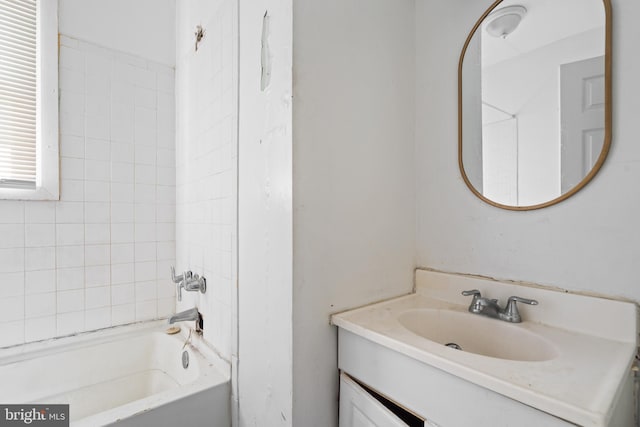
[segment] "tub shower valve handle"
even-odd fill
[[[191,271],[184,271],[182,275],[178,276],[175,275],[175,270],[174,266],[171,266],[171,278],[173,282],[177,284],[178,283],[182,282],[185,278],[189,279],[193,276]]]

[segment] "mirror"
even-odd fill
[[[479,19],[467,39],[461,54],[459,66],[459,166],[466,184],[481,199],[497,207],[514,210],[539,209],[565,200],[586,185],[598,171],[605,159],[611,143],[611,51],[610,0],[498,0]]]

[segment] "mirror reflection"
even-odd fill
[[[591,178],[593,169],[599,167],[608,148],[608,133],[605,127],[607,82],[605,78],[606,24],[605,8],[601,0],[506,0],[499,3],[479,24],[467,43],[461,67],[461,166],[469,185],[488,202],[505,207],[539,207],[575,191]]]

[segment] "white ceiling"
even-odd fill
[[[485,32],[483,26],[478,30],[482,32],[482,61],[483,67],[495,64],[526,52],[534,50],[559,40],[590,30],[604,26],[604,8],[602,0],[505,0],[495,8],[498,9],[513,5],[521,5],[527,9],[527,13],[516,30],[505,39],[493,37]]]

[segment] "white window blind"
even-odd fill
[[[0,187],[11,187],[16,188],[35,187],[36,179],[36,94],[37,86],[36,61],[37,55],[36,44],[36,0],[0,0]]]

